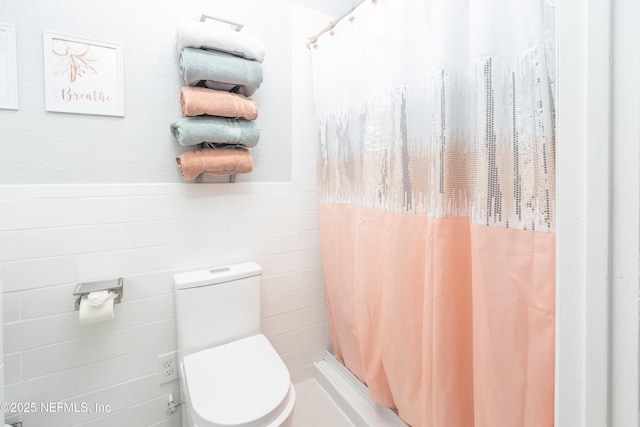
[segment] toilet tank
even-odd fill
[[[174,277],[176,304],[176,314],[178,349],[181,358],[194,352],[260,333],[260,292],[262,268],[258,264],[251,262],[177,274]]]

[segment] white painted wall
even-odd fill
[[[559,78],[558,126],[559,212],[557,233],[558,241],[556,407],[555,426],[620,427],[640,425],[640,330],[639,326],[640,276],[640,84],[637,77],[640,73],[640,28],[637,24],[640,8],[637,1],[566,0],[558,2]]]
[[[327,16],[290,3],[286,12],[292,16],[291,26],[273,25],[287,41],[282,46],[272,46],[270,52],[281,49],[289,51],[290,67],[291,115],[280,114],[276,125],[292,135],[292,181],[283,183],[253,182],[230,184],[137,183],[0,185],[0,262],[4,287],[4,309],[6,400],[13,402],[87,402],[113,405],[111,414],[32,413],[21,416],[26,426],[66,427],[71,426],[132,426],[179,427],[179,417],[166,416],[168,393],[178,391],[177,381],[158,386],[156,374],[156,356],[176,348],[175,315],[172,275],[177,272],[253,259],[263,266],[262,328],[289,368],[296,382],[312,376],[312,362],[321,359],[324,350],[329,346],[326,305],[322,274],[316,196],[315,148],[317,141],[313,111],[310,56],[303,43],[310,30],[326,25]],[[125,276],[124,302],[116,307],[116,320],[80,328],[71,293],[76,282]],[[46,132],[47,124],[36,120],[32,132]],[[143,126],[153,132],[153,122]]]
[[[289,32],[291,21],[290,0],[272,0],[268,2],[257,0],[172,0],[159,2],[151,0],[92,2],[77,0],[42,0],[22,1],[9,0],[0,3],[0,21],[16,25],[17,39],[20,111],[0,110],[2,153],[0,157],[0,183],[10,184],[182,182],[174,158],[187,149],[178,145],[169,130],[169,123],[181,117],[179,90],[182,85],[178,69],[177,24],[180,19],[194,19],[202,13],[229,18],[245,23],[244,31],[263,40],[268,47],[263,65],[264,81],[254,97],[259,107],[260,142],[252,152],[254,159],[254,172],[238,177],[238,181],[291,181],[291,131],[287,125],[291,112],[291,40]],[[45,112],[44,102],[43,52],[43,30],[123,44],[126,114],[125,118]]]
[[[351,8],[356,2],[356,0],[324,0],[321,2],[317,0],[295,0],[296,3],[307,8],[322,12],[335,17],[340,16]],[[311,31],[311,33],[306,35],[310,37],[330,22],[323,22],[319,28],[309,27],[306,29],[305,33]]]
[[[640,425],[640,320],[639,316],[640,298],[640,78],[640,27],[637,22],[640,17],[640,3],[635,0],[611,1],[612,9],[613,57],[612,84],[612,188],[611,201],[612,207],[611,230],[612,247],[611,256],[611,356],[611,426]]]
[[[0,402],[5,402],[4,383],[5,372],[4,359],[4,337],[2,328],[0,328]],[[1,314],[3,311],[3,283],[1,278],[0,281],[0,322],[2,318]],[[0,278],[1,276],[1,266],[0,268]]]

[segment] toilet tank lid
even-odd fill
[[[262,267],[256,263],[252,262],[244,263],[206,269],[176,274],[174,276],[175,290],[185,289],[227,282],[260,275],[262,271]]]

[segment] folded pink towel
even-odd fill
[[[206,115],[235,118],[243,118],[249,120],[255,120],[258,115],[258,111],[256,103],[251,99],[239,94],[200,87],[182,87],[180,97],[184,117]]]
[[[220,148],[216,149],[204,149],[192,151],[187,151],[175,159],[181,171],[182,176],[187,180],[193,180],[203,173],[213,176],[227,176],[236,173],[248,173],[252,171],[253,167],[253,161],[251,155],[247,149],[241,148]]]

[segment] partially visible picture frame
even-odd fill
[[[16,32],[15,26],[10,24],[4,24],[0,23],[0,109],[7,109],[18,110],[18,94],[17,71]]]
[[[125,116],[123,58],[121,44],[49,32],[44,32],[44,59],[45,101],[46,111],[82,114],[121,116]]]

